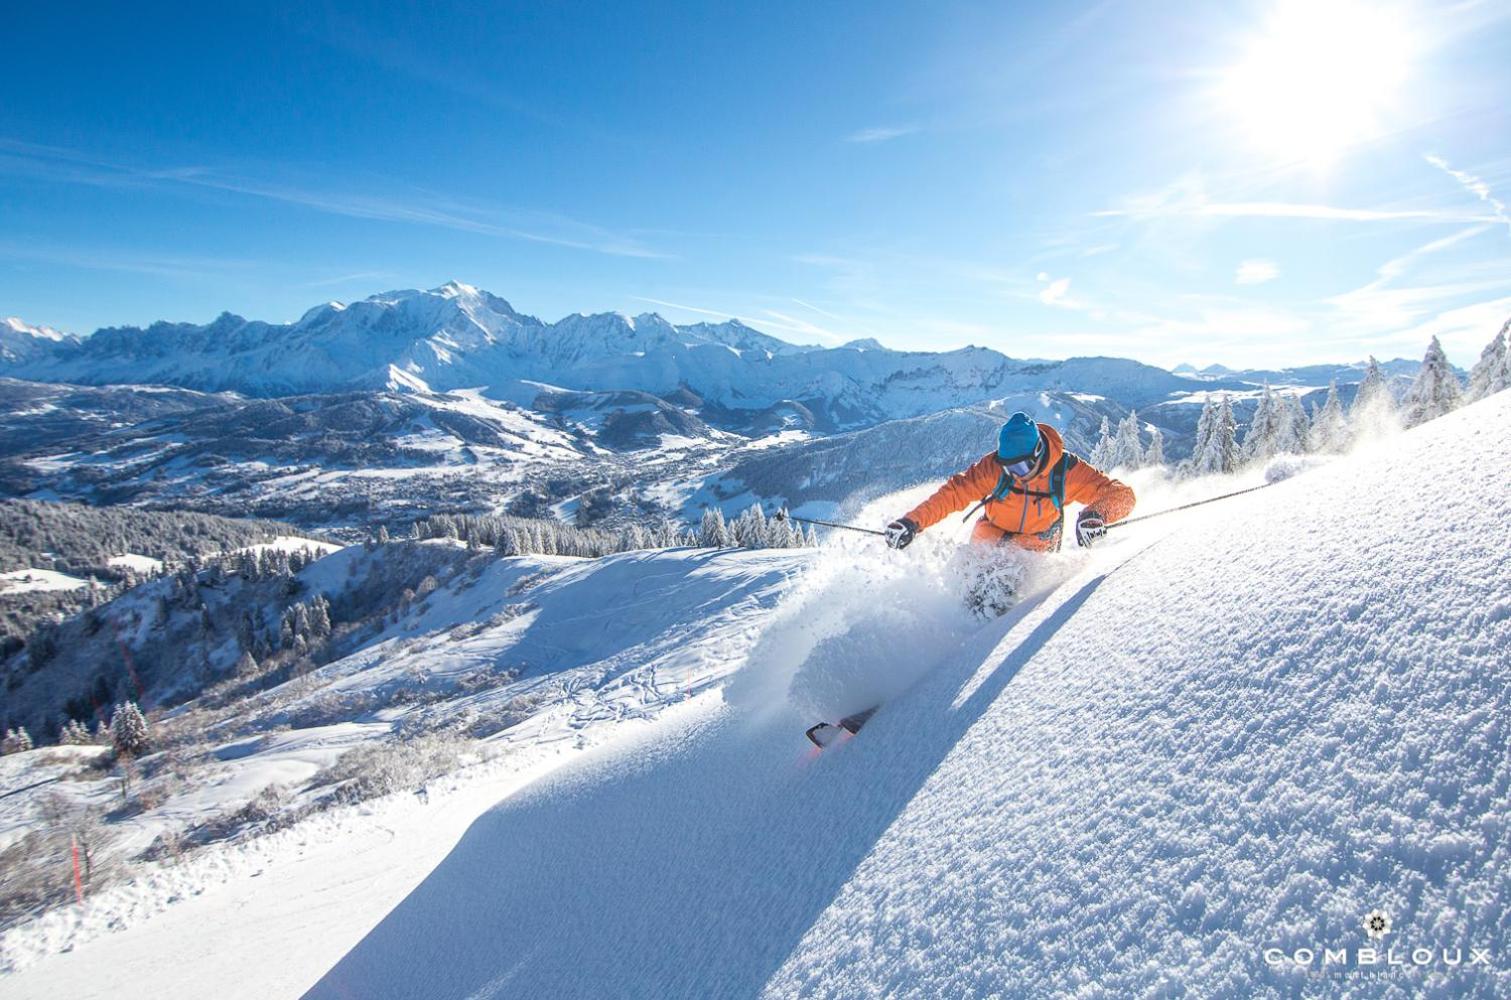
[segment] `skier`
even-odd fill
[[[1057,551],[1060,547],[1066,500],[1084,504],[1075,525],[1077,544],[1089,547],[1104,534],[1107,525],[1127,517],[1136,503],[1133,490],[1065,450],[1058,432],[1051,425],[1036,423],[1027,413],[1017,411],[1000,430],[997,449],[948,479],[932,496],[886,527],[886,543],[893,549],[904,549],[919,533],[974,502],[985,510],[972,531],[972,542],[991,544],[1009,542],[1033,551]]]
[[[921,531],[974,503],[985,510],[972,531],[972,542],[982,544],[1011,543],[1032,551],[1056,551],[1060,548],[1066,500],[1085,504],[1076,521],[1077,544],[1088,547],[1105,533],[1107,525],[1127,517],[1136,503],[1133,490],[1065,450],[1058,432],[1049,425],[1036,423],[1026,412],[1014,413],[1000,430],[997,449],[946,481],[932,496],[886,527],[886,543],[893,549],[904,549]],[[1004,614],[1015,600],[984,575],[972,584],[965,598],[968,607],[983,618]],[[875,706],[841,719],[837,724],[821,722],[806,730],[807,739],[821,749],[859,731],[880,706]]]

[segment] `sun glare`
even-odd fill
[[[1319,163],[1331,161],[1350,146],[1376,136],[1388,127],[1388,115],[1408,75],[1413,53],[1412,38],[1401,12],[1383,6],[1342,0],[1282,0],[1249,44],[1240,62],[1223,75],[1221,90],[1223,110],[1252,145],[1276,157]]]

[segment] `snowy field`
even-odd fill
[[[34,568],[26,568],[0,574],[0,594],[18,594],[34,592],[46,592],[75,590],[89,585],[89,581],[53,570]]]
[[[1112,533],[1098,549],[994,566],[1024,597],[1004,618],[983,622],[963,610],[962,593],[978,567],[955,547],[966,528],[948,521],[903,554],[886,553],[872,540],[831,539],[819,552],[633,554],[560,567],[529,613],[453,636],[455,622],[490,609],[488,585],[439,601],[366,659],[322,667],[320,683],[334,688],[416,668],[463,671],[523,642],[551,673],[591,671],[593,683],[509,735],[501,752],[425,790],[355,806],[195,861],[168,899],[159,885],[131,885],[3,938],[20,970],[0,980],[0,995],[15,997],[378,997],[1511,996],[1508,659],[1511,642],[1511,501],[1503,485],[1511,438],[1511,394],[1502,394],[1249,495]],[[861,734],[820,755],[801,736],[807,724],[880,701],[886,703]],[[1187,498],[1147,483],[1138,515]],[[912,494],[871,505],[865,519],[883,520],[906,508]],[[339,580],[341,551],[305,570]],[[1389,933],[1367,937],[1364,915],[1387,913]]]

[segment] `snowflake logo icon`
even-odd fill
[[[1367,935],[1371,940],[1379,940],[1390,933],[1392,925],[1390,916],[1386,912],[1377,909],[1368,913],[1364,918],[1364,928]]]

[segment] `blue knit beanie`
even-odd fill
[[[1040,437],[1038,425],[1027,413],[1021,411],[1013,414],[1003,426],[999,434],[997,456],[1004,461],[1021,458],[1034,452],[1039,443]]]

